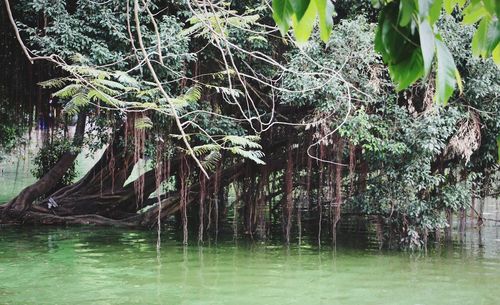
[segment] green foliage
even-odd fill
[[[333,21],[332,19],[335,14],[335,10],[331,1],[327,0],[273,0],[272,2],[274,19],[283,35],[287,32],[290,27],[293,26],[296,39],[300,42],[306,42],[310,35],[317,17],[319,18],[319,27],[323,41],[328,41],[333,25]]]
[[[192,25],[182,31],[182,35],[188,36],[193,35],[196,37],[202,37],[210,40],[213,39],[221,39],[216,35],[229,36],[229,28],[234,27],[244,29],[250,28],[260,17],[258,14],[238,15],[238,12],[233,10],[229,10],[225,12],[199,12],[199,15],[190,17],[187,21]],[[229,5],[229,2],[224,4]]]
[[[462,80],[451,53],[443,42],[435,24],[439,20],[443,7],[447,14],[451,14],[458,5],[459,10],[466,4],[466,0],[372,0],[374,7],[382,7],[375,42],[375,49],[382,55],[384,62],[388,65],[391,78],[396,84],[397,90],[402,90],[407,88],[418,80],[427,76],[431,70],[435,56],[437,60],[435,101],[445,106],[458,85],[462,93]],[[472,40],[472,51],[473,55],[485,58],[491,57],[500,68],[500,2],[493,0],[471,0],[462,12],[464,24],[479,24]],[[306,41],[310,36],[316,14],[331,21],[333,13],[327,13],[315,1],[305,0],[299,0],[293,1],[281,0],[273,1],[274,19],[283,34],[289,30],[290,24],[289,20],[299,21],[292,23],[298,41]],[[320,22],[323,41],[327,42],[331,26]],[[500,145],[497,146],[500,155]],[[331,5],[330,1],[325,1]]]
[[[282,95],[283,102],[298,107],[313,107],[315,116],[308,120],[320,120],[310,128],[324,128],[330,130],[344,122],[338,131],[342,138],[362,149],[362,158],[369,168],[366,190],[348,200],[347,206],[362,213],[382,215],[391,215],[388,221],[398,229],[408,225],[408,241],[419,242],[424,230],[434,230],[446,227],[446,221],[442,212],[447,209],[456,211],[468,204],[473,183],[478,183],[482,173],[499,171],[496,162],[496,142],[500,121],[498,117],[500,103],[498,97],[500,72],[492,61],[473,57],[469,47],[475,28],[462,26],[451,17],[446,17],[438,23],[442,31],[442,38],[435,40],[437,53],[443,40],[456,56],[457,66],[464,78],[463,96],[451,96],[448,107],[437,107],[428,91],[433,89],[431,80],[426,84],[413,85],[402,93],[395,93],[380,57],[371,47],[375,39],[375,29],[363,18],[342,21],[334,27],[334,33],[325,47],[313,39],[299,52],[289,52],[290,69],[302,72],[299,77],[291,73],[283,79],[283,86],[293,92]],[[460,123],[471,116],[469,105],[478,111],[481,121],[488,127],[482,131],[480,148],[472,154],[470,161],[453,159],[448,152],[451,138],[456,136]],[[346,102],[348,93],[342,80],[355,84],[362,94],[356,90],[351,91],[352,110],[344,120],[347,111]],[[339,71],[339,77],[331,79],[310,73],[319,71]],[[460,178],[465,171],[470,171],[466,180]],[[448,165],[440,169],[439,164],[449,160]],[[317,88],[313,91],[302,92],[303,88]],[[449,71],[445,77],[456,77]],[[321,118],[329,114],[326,120]]]
[[[383,77],[384,72],[381,59],[373,50],[374,26],[368,23],[365,18],[360,17],[350,20],[344,20],[334,28],[335,33],[324,47],[320,42],[314,39],[302,48],[307,56],[298,51],[288,53],[291,70],[298,73],[286,73],[283,82],[283,88],[290,89],[291,93],[283,92],[282,97],[283,102],[295,106],[313,106],[323,112],[333,111],[331,112],[344,113],[348,108],[348,102],[361,100],[371,103],[379,102],[386,98],[388,94],[392,94],[391,90],[392,86],[388,80]],[[339,78],[331,71],[339,71]],[[354,88],[347,84],[353,84]]]
[[[500,66],[500,26],[498,18],[500,17],[500,4],[494,0],[474,0],[469,2],[468,6],[463,11],[464,16],[463,21],[464,24],[474,24],[479,22],[477,29],[472,41],[472,50],[474,55],[487,58],[492,56],[497,65]],[[463,6],[465,1],[449,1],[452,2],[461,2],[459,6]]]
[[[388,66],[392,79],[396,82],[398,91],[407,88],[418,80],[429,75],[435,57],[437,58],[436,87],[435,99],[440,104],[446,104],[453,93],[458,82],[461,87],[461,80],[452,56],[447,47],[442,41],[440,36],[437,32],[435,25],[440,16],[441,8],[441,1],[395,1],[386,5],[381,12],[375,43],[376,50],[382,54],[384,61]]]
[[[27,128],[19,123],[19,119],[17,116],[18,114],[13,111],[7,100],[3,95],[5,94],[4,88],[0,86],[0,162],[2,158],[2,154],[8,153],[13,149],[19,144],[21,138]]]
[[[500,113],[500,104],[497,102],[500,95],[500,70],[491,59],[478,58],[472,55],[471,42],[476,31],[474,26],[464,26],[456,21],[453,17],[450,16],[442,19],[439,23],[442,33],[443,39],[448,46],[455,59],[458,68],[463,76],[464,86],[462,95],[458,97],[452,98],[451,103],[459,104],[464,104],[464,107],[470,107],[481,110],[476,113],[480,119],[482,126],[480,150],[477,155],[472,155],[470,165],[478,172],[484,172],[485,169],[490,169],[494,171],[493,165],[498,162],[498,147],[496,141],[497,136],[500,134],[500,122],[496,114]]]
[[[101,3],[85,2],[71,10],[61,4],[65,1],[25,0],[20,3],[38,14],[48,16],[44,34],[40,33],[35,19],[25,15],[21,27],[30,47],[38,54],[59,54],[69,63],[63,67],[63,76],[41,83],[70,116],[85,110],[89,119],[86,139],[94,151],[109,143],[111,133],[134,113],[135,125],[126,127],[140,129],[145,136],[145,158],[156,159],[160,146],[166,159],[186,150],[173,116],[173,108],[192,147],[192,152],[208,171],[234,164],[235,160],[248,159],[264,165],[264,153],[268,148],[255,136],[248,136],[257,129],[249,124],[277,117],[289,124],[276,124],[263,134],[265,144],[279,143],[275,137],[298,135],[293,144],[299,158],[306,146],[328,134],[323,147],[330,156],[338,146],[330,144],[340,137],[346,142],[342,163],[348,163],[347,146],[355,158],[354,181],[366,184],[346,199],[345,207],[368,215],[382,215],[406,235],[408,244],[418,244],[422,232],[446,227],[443,211],[462,209],[467,203],[473,187],[489,188],[499,168],[497,164],[500,127],[499,70],[495,65],[496,3],[491,1],[415,0],[373,1],[378,9],[364,1],[337,2],[336,7],[342,15],[335,26],[333,0],[273,0],[274,17],[283,35],[293,26],[295,38],[303,44],[298,48],[269,32],[270,19],[265,19],[266,3],[246,1],[217,2],[219,10],[175,11],[176,1],[149,1],[152,9],[161,4],[167,9],[157,11],[160,43],[156,39],[152,24],[143,10],[139,13],[147,51],[167,96],[151,80],[150,71],[136,64],[145,60],[130,44],[124,3],[114,0]],[[67,147],[56,140],[51,148],[45,148],[38,160],[37,175],[42,175]],[[0,136],[9,136],[15,129],[3,131],[4,107],[0,113]],[[313,162],[310,175],[315,180],[322,162]],[[133,151],[134,139],[123,141],[121,149]],[[302,169],[293,174],[293,181],[302,181]],[[286,149],[270,146],[274,155]],[[231,61],[228,65],[221,61],[221,52]],[[307,132],[298,125],[292,127],[293,122],[305,123]],[[362,164],[366,171],[366,178],[358,172]],[[463,83],[463,85],[460,95],[453,92]],[[137,31],[133,23],[130,28],[133,37]],[[463,15],[466,25],[455,20]],[[356,17],[358,8],[364,17]],[[283,174],[274,172],[275,180]],[[441,15],[443,6],[448,15]],[[261,61],[263,54],[271,56]],[[248,121],[241,114],[248,114]]]
[[[384,61],[389,67],[389,71],[399,90],[405,89],[417,81],[429,74],[435,55],[437,59],[436,92],[436,100],[441,104],[446,104],[455,89],[457,83],[461,86],[461,80],[453,59],[445,44],[443,44],[435,26],[441,14],[442,6],[450,15],[457,4],[461,9],[465,4],[464,0],[411,0],[407,1],[373,0],[373,4],[377,7],[383,7],[379,18],[379,22],[375,44],[376,49],[383,57]],[[500,65],[500,28],[498,18],[500,6],[496,0],[475,0],[470,2],[463,12],[465,24],[473,24],[479,21],[479,26],[472,42],[473,55],[486,57],[493,56],[494,60]],[[316,14],[331,21],[333,13],[328,13],[315,1],[305,0],[287,1],[273,1],[274,18],[283,34],[288,31],[289,25],[293,26],[298,41],[305,41],[310,37]],[[331,28],[331,24],[325,25],[320,22],[320,27],[322,31],[322,39],[327,42],[327,37],[323,36]],[[330,1],[319,1],[326,2],[331,5]],[[290,20],[297,21],[290,24]]]
[[[52,168],[66,152],[70,151],[74,148],[68,140],[63,138],[56,138],[49,143],[45,143],[45,144],[38,152],[33,161],[34,166],[31,171],[34,177],[39,179],[49,172]],[[76,163],[73,163],[63,176],[58,182],[54,190],[64,186],[70,185],[77,176]],[[48,192],[49,194],[52,192]]]

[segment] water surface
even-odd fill
[[[200,247],[196,246],[182,247],[172,234],[163,234],[161,252],[156,252],[156,233],[148,231],[88,228],[32,228],[0,227],[0,304],[260,304],[432,304],[445,305],[500,304],[500,243],[498,227],[490,226],[482,232],[480,248],[477,232],[469,232],[468,240],[460,246],[434,248],[427,253],[417,253],[380,251],[369,243],[357,248],[339,246],[335,251],[324,247],[320,250],[313,246],[289,247],[247,243],[221,242]]]

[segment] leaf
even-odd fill
[[[209,153],[209,152],[218,151],[220,150],[221,146],[216,144],[203,144],[205,145],[201,145],[193,147],[192,146],[193,153],[194,151],[195,156],[198,156]]]
[[[263,36],[261,35],[252,35],[252,36],[247,37],[248,41],[252,42],[259,41],[266,43],[269,41]]]
[[[53,92],[53,96],[61,98],[68,98],[74,95],[78,92],[80,92],[83,88],[84,87],[80,84],[70,84],[65,87],[61,89],[54,93]]]
[[[222,156],[219,151],[211,151],[201,162],[203,167],[211,171],[215,169],[218,164],[219,160],[223,157]]]
[[[144,117],[138,118],[135,121],[134,127],[137,129],[149,129],[153,127],[153,123],[149,117],[145,116]]]
[[[115,77],[116,77],[118,81],[132,87],[139,88],[140,86],[139,82],[136,79],[125,72],[121,71],[116,71],[115,73]]]
[[[229,142],[233,145],[238,146],[245,148],[259,149],[263,149],[261,145],[255,142],[256,141],[260,140],[260,138],[259,137],[255,137],[245,136],[247,137],[230,135],[223,137],[223,142]]]
[[[454,62],[453,58],[449,50],[439,37],[436,37],[437,72],[436,81],[436,92],[435,99],[438,103],[445,106],[449,99],[452,95],[455,89],[456,81],[457,69]]]
[[[99,100],[105,103],[115,107],[119,107],[125,104],[121,101],[109,95],[104,92],[97,90],[93,89],[89,91],[87,95],[89,100],[96,99],[94,100]]]
[[[83,93],[76,93],[70,101],[70,103],[74,103],[76,106],[81,107],[88,105],[89,101],[87,95]]]
[[[434,57],[435,51],[435,43],[434,34],[428,21],[424,19],[420,24],[419,30],[420,38],[420,43],[423,57],[424,67],[424,77],[426,77],[430,71]]]
[[[217,93],[220,93],[237,98],[242,96],[244,95],[243,92],[238,89],[224,87],[220,87],[211,85],[207,85],[208,88],[212,88],[216,90]]]
[[[305,14],[311,2],[311,0],[289,0],[290,4],[297,19],[300,22]]]
[[[316,2],[317,11],[319,19],[320,36],[322,40],[326,43],[329,39],[333,28],[333,18],[335,14],[335,8],[330,0],[315,0]]]
[[[109,88],[121,90],[125,90],[125,86],[118,82],[105,79],[97,79],[96,78],[95,83],[100,84]]]
[[[264,153],[260,151],[256,151],[252,150],[249,151],[245,150],[238,146],[234,146],[236,147],[232,147],[228,150],[234,154],[237,154],[247,159],[249,159],[253,161],[258,164],[265,165],[264,161],[260,159],[264,156]]]
[[[487,36],[487,38],[486,57],[490,55],[500,42],[500,22],[497,18],[496,20],[491,20],[489,26]],[[500,3],[499,6],[500,8]]]
[[[485,8],[490,15],[491,16],[495,16],[493,15],[497,14],[497,9],[499,9],[500,11],[500,8],[498,8],[499,4],[498,5],[498,0],[483,0],[482,2]],[[496,1],[497,3],[495,3]]]
[[[40,82],[37,84],[43,88],[60,88],[64,86],[67,83],[75,79],[73,79],[66,77],[62,77],[60,78],[56,78],[45,81]]]
[[[197,86],[196,86],[189,88],[184,94],[179,96],[175,98],[170,99],[170,102],[174,105],[176,109],[181,110],[181,109],[186,107],[190,104],[195,103],[201,98],[201,88]]]
[[[494,50],[493,49],[492,56],[494,61],[499,68],[500,66],[500,43],[498,43]]]
[[[483,18],[479,24],[479,25],[473,37],[472,42],[472,52],[474,56],[481,56],[486,57],[486,53],[488,41],[488,25],[489,21],[488,18]]]
[[[100,79],[108,78],[112,75],[109,72],[101,70],[91,67],[87,66],[73,65],[67,65],[62,67],[65,70],[72,74],[76,74],[90,76]]]
[[[486,8],[482,5],[481,1],[473,1],[464,9],[463,13],[464,17],[462,22],[467,25],[470,25],[475,23],[488,14]]]
[[[433,0],[429,11],[429,18],[430,24],[434,24],[439,18],[441,14],[442,6],[442,1],[444,0]]]
[[[63,110],[63,111],[69,115],[74,115],[78,113],[79,109],[88,105],[89,104],[89,100],[87,96],[87,95],[82,92],[79,92],[74,95],[73,96],[71,100],[66,104]]]
[[[302,43],[306,42],[309,38],[312,32],[316,18],[317,13],[316,2],[312,1],[308,7],[305,13],[299,21],[296,15],[292,16],[292,21],[294,32],[297,42]]]
[[[399,21],[399,25],[403,27],[407,26],[410,22],[413,15],[416,10],[415,2],[413,1],[400,1],[399,9],[400,15]]]
[[[456,0],[444,0],[443,3],[444,8],[447,14],[450,15],[451,15],[452,12],[456,5]]]
[[[439,19],[441,11],[442,5],[442,0],[418,0],[418,8],[420,21],[426,19],[430,22],[431,26],[433,24]]]
[[[460,94],[463,94],[463,82],[460,74],[458,70],[455,70],[455,79],[456,79]]]
[[[71,103],[67,103],[64,107],[63,110],[63,112],[70,116],[72,116],[78,114],[79,109],[75,104]]]
[[[273,13],[273,17],[282,35],[285,35],[288,30],[290,27],[290,21],[292,16],[292,12],[289,1],[287,0],[273,0],[272,3]]]
[[[422,53],[419,49],[416,49],[409,58],[397,64],[390,65],[389,70],[391,77],[396,84],[396,90],[399,91],[403,90],[407,88],[412,84],[419,79],[423,77],[424,73]]]
[[[395,2],[385,6],[379,17],[379,21],[375,38],[375,50],[381,54],[384,61],[388,66],[391,78],[396,84],[396,89],[399,91],[406,88],[424,75],[424,66],[421,48],[420,50],[418,33],[412,31],[411,26],[399,27],[398,17],[399,7]]]

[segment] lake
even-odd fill
[[[469,231],[465,243],[434,247],[426,252],[379,251],[376,244],[368,241],[357,246],[339,244],[335,250],[326,246],[321,249],[305,243],[287,248],[279,244],[264,244],[229,240],[209,243],[201,247],[194,244],[184,248],[174,232],[163,231],[161,251],[156,250],[156,232],[103,228],[76,227],[68,228],[43,228],[0,227],[0,304],[232,304],[382,304],[495,305],[500,304],[500,229],[490,222],[481,232],[481,241],[477,230]]]

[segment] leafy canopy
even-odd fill
[[[381,9],[375,43],[375,48],[382,56],[384,61],[388,66],[391,77],[396,84],[397,90],[402,90],[407,88],[418,80],[428,76],[436,59],[436,89],[435,100],[441,104],[446,104],[458,85],[461,91],[461,79],[452,56],[447,47],[443,42],[436,25],[443,9],[450,15],[456,7],[462,10],[464,24],[479,24],[472,42],[473,54],[485,58],[492,57],[496,64],[500,66],[500,26],[498,18],[500,14],[500,3],[495,0],[471,0],[466,7],[466,0],[372,0],[373,6]],[[273,17],[283,35],[292,27],[298,42],[305,42],[311,35],[313,27],[318,16],[322,41],[327,42],[333,27],[332,19],[336,13],[331,0],[273,0]]]
[[[443,9],[449,16],[456,10],[460,11],[463,17],[462,23],[466,25],[477,24],[477,28],[473,37],[471,46],[473,55],[485,58],[492,57],[497,66],[500,67],[500,1],[494,0],[372,0],[372,5],[380,9],[378,25],[375,40],[375,48],[388,66],[390,76],[396,85],[396,89],[400,91],[408,88],[417,81],[428,76],[435,62],[435,101],[445,106],[457,87],[462,91],[462,81],[451,52],[443,41],[436,23],[439,19]],[[334,7],[330,0],[273,0],[273,17],[283,35],[292,27],[298,42],[308,41],[318,15],[320,33],[323,41],[327,42],[333,27],[332,19],[336,13]],[[500,134],[498,138],[499,156],[500,162]]]

